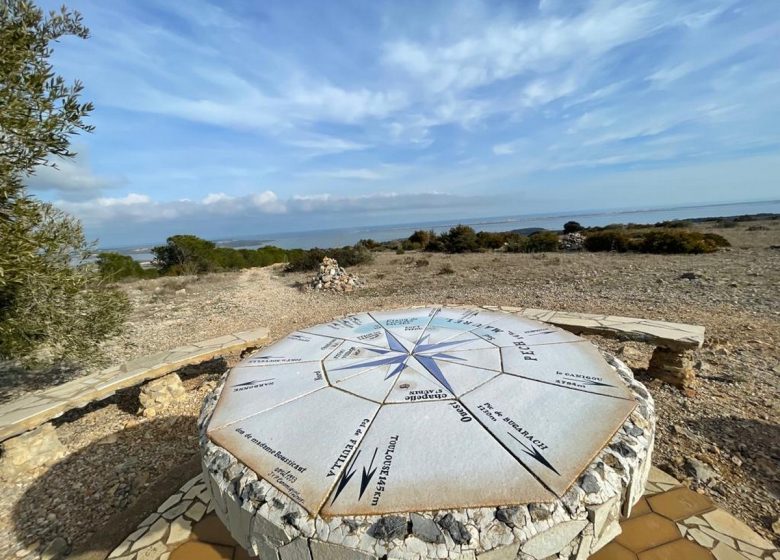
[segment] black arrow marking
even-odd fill
[[[359,498],[357,499],[361,499],[369,483],[373,477],[378,467],[371,468],[375,459],[378,449],[379,448],[375,448],[369,467],[370,471],[367,471],[365,465],[363,468]]]
[[[356,471],[354,468],[354,465],[361,452],[360,450],[359,450],[350,464],[342,473],[341,477],[339,480],[337,488],[331,504],[332,505],[350,481],[354,475]]]
[[[255,384],[272,381],[276,378],[268,378],[270,379],[256,380],[249,381],[247,382],[234,384],[233,387],[238,387],[254,385]]]
[[[507,434],[520,444],[524,448],[524,452],[554,472],[559,476],[561,476],[560,474],[539,451],[532,444],[530,447],[525,443],[514,436],[511,432],[507,432]]]

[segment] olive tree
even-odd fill
[[[65,9],[47,14],[27,0],[0,0],[0,168],[0,358],[28,364],[64,360],[81,362],[95,357],[98,343],[118,331],[125,319],[128,309],[127,297],[102,282],[94,267],[85,262],[92,250],[78,221],[28,193],[24,181],[40,166],[54,166],[56,159],[73,157],[69,141],[73,134],[93,131],[83,120],[93,108],[91,103],[81,101],[82,83],[70,83],[54,72],[49,60],[52,53],[51,44],[68,35],[87,39],[89,33],[79,14]]]

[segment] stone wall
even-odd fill
[[[206,399],[199,420],[199,427],[204,479],[211,492],[216,513],[241,545],[262,558],[285,560],[333,560],[337,558],[367,560],[383,557],[413,560],[427,558],[478,558],[484,560],[585,560],[620,533],[619,516],[630,513],[631,506],[641,498],[648,475],[655,430],[655,415],[652,397],[624,364],[611,356],[604,355],[631,388],[639,404],[625,423],[564,496],[552,503],[511,505],[497,508],[477,508],[380,516],[314,517],[237,460],[234,456],[211,442],[206,435],[207,424],[222,388],[218,386]]]

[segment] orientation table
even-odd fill
[[[509,313],[468,308],[424,307],[355,314],[298,331],[255,353],[232,369],[205,402],[199,423],[204,473],[210,487],[216,512],[239,543],[259,557],[286,560],[348,558],[437,558],[482,557],[492,560],[519,558],[587,558],[619,533],[618,519],[641,497],[649,469],[655,426],[652,398],[625,365],[570,332]]]

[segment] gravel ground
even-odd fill
[[[716,479],[705,486],[688,477],[688,483],[746,521],[759,532],[779,543],[770,526],[780,513],[780,289],[780,222],[765,222],[765,230],[747,231],[747,226],[712,230],[727,237],[734,247],[712,255],[666,256],[574,253],[529,255],[493,253],[462,255],[380,253],[374,263],[349,269],[368,285],[348,296],[300,290],[311,276],[304,274],[283,274],[278,266],[202,277],[167,278],[124,284],[135,308],[127,332],[107,345],[106,352],[114,362],[236,331],[267,325],[273,337],[350,312],[431,303],[523,306],[632,316],[705,325],[708,334],[704,348],[695,354],[700,382],[695,395],[687,397],[673,388],[642,376],[653,348],[646,345],[594,338],[599,345],[623,357],[655,396],[659,419],[654,463],[681,479],[686,479],[685,458],[697,458],[714,469]],[[77,545],[85,543],[103,519],[127,507],[144,488],[195,450],[195,419],[201,399],[221,368],[187,380],[188,397],[152,420],[136,417],[137,392],[130,391],[84,413],[73,413],[59,422],[58,435],[73,454],[54,468],[22,480],[4,481],[0,500],[0,557],[12,557],[18,549],[37,550],[59,534]],[[679,278],[685,272],[696,273],[693,280]]]

